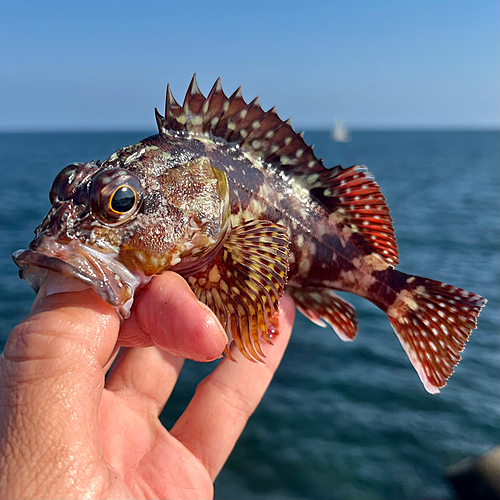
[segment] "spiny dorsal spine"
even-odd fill
[[[261,108],[258,96],[248,104],[243,98],[240,87],[228,98],[223,91],[219,77],[206,98],[201,92],[194,74],[181,107],[175,100],[168,84],[166,95],[165,113],[163,117],[156,109],[156,117],[159,133],[167,135],[173,131],[187,131],[196,134],[208,134],[212,137],[224,139],[228,142],[237,144],[243,149],[284,171],[291,171],[297,176],[323,172],[325,168],[321,160],[316,158],[311,147],[304,142],[303,133],[298,134],[293,130],[290,120],[283,121],[278,115],[274,107],[266,112]]]

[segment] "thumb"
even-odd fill
[[[50,271],[33,304],[30,314],[13,329],[7,341],[4,352],[5,359],[15,367],[17,382],[28,382],[32,383],[46,379],[63,379],[64,385],[74,382],[74,376],[95,370],[102,371],[102,367],[108,359],[115,345],[119,327],[119,319],[114,308],[101,299],[97,294],[85,285],[75,280],[64,277]]]
[[[51,457],[46,464],[60,463],[62,468],[69,457],[89,457],[98,455],[101,447],[98,429],[98,408],[104,384],[104,365],[113,351],[119,328],[119,319],[114,309],[97,296],[92,290],[47,295],[47,285],[54,290],[65,279],[49,273],[49,277],[41,288],[29,316],[13,329],[8,339],[1,359],[0,441],[8,444],[9,453],[18,456],[10,457],[10,461],[17,461],[30,466],[40,475],[44,462],[43,458]]]

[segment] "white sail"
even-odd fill
[[[331,134],[332,139],[336,142],[346,143],[351,141],[352,137],[346,125],[344,119],[338,118],[334,121],[334,125]]]

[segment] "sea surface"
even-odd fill
[[[499,131],[354,131],[352,143],[342,144],[332,142],[327,131],[309,131],[305,136],[328,166],[366,164],[373,173],[391,209],[400,251],[400,270],[443,281],[484,295],[489,301],[481,315],[454,376],[438,396],[426,393],[383,313],[365,300],[348,296],[358,313],[359,333],[353,343],[343,343],[332,330],[319,328],[298,314],[292,340],[274,380],[216,482],[215,491],[217,499],[450,499],[454,494],[445,477],[446,467],[472,454],[481,454],[499,443]],[[16,249],[28,247],[33,231],[49,208],[48,193],[54,176],[69,162],[106,158],[117,149],[151,135],[154,131],[109,133],[32,133],[0,134],[0,348],[12,327],[28,313],[35,294],[19,277],[10,256]],[[200,380],[216,365],[187,362],[173,395],[161,417],[168,429],[186,406]]]

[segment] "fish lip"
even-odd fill
[[[104,287],[104,281],[87,275],[76,267],[58,258],[54,257],[48,256],[35,250],[27,249],[29,250],[18,250],[12,256],[15,263],[20,268],[19,272],[21,279],[26,279],[30,267],[34,267],[56,272],[68,277],[77,279],[89,285],[101,295],[109,303],[114,306],[119,306],[120,302],[118,298],[109,287]]]
[[[103,299],[111,305],[116,308],[122,319],[126,319],[130,314],[130,309],[132,305],[135,290],[143,281],[142,277],[132,273],[121,263],[115,260],[112,255],[107,255],[81,244],[63,245],[58,245],[58,253],[61,254],[61,248],[68,251],[76,265],[58,256],[50,255],[52,244],[45,244],[42,251],[31,249],[15,251],[12,257],[19,269],[19,276],[28,282],[36,293],[39,289],[46,275],[42,270],[58,272],[64,276],[76,279],[88,285]],[[87,268],[88,272],[83,271],[80,267]]]

